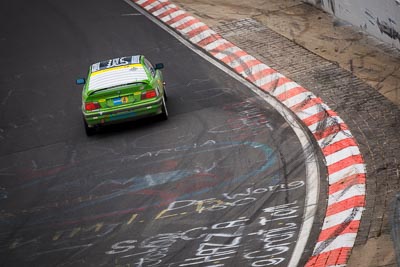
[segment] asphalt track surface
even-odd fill
[[[242,84],[200,57],[123,1],[8,1],[1,2],[0,31],[0,57],[2,61],[0,77],[0,265],[5,266],[260,266],[275,263],[279,266],[287,266],[298,237],[303,218],[305,187],[305,155],[291,125],[269,105]],[[165,64],[164,76],[167,83],[169,120],[148,119],[105,128],[92,138],[85,137],[81,114],[81,88],[74,85],[74,80],[85,75],[90,64],[101,60],[134,54],[144,54],[154,63],[161,62]],[[310,256],[320,225],[317,219],[307,246],[299,265],[303,265]]]

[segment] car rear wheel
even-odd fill
[[[164,95],[164,96],[166,103],[168,101],[168,97],[165,85],[163,89]]]
[[[160,115],[161,119],[166,120],[167,120],[169,115],[168,116],[168,112],[165,101],[165,96],[163,96],[162,101],[162,113]]]
[[[96,128],[94,127],[89,127],[86,121],[84,120],[83,119],[84,123],[85,131],[87,136],[93,136],[96,132]]]

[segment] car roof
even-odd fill
[[[141,55],[135,55],[133,56],[121,57],[107,60],[95,63],[91,65],[90,70],[88,89],[90,91],[94,91],[98,90],[132,83],[139,82],[147,81],[149,78],[141,62]]]

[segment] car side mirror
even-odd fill
[[[163,69],[164,68],[164,64],[162,63],[157,63],[156,65],[155,63],[155,67],[156,71],[158,69]]]
[[[79,78],[76,80],[76,84],[78,85],[82,85],[85,84],[86,80],[83,78]]]

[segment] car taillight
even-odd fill
[[[85,110],[90,111],[95,110],[100,108],[100,104],[96,102],[86,102],[85,105]]]
[[[141,96],[141,98],[142,100],[147,99],[153,98],[157,96],[157,94],[156,90],[152,90],[144,92],[143,92]]]

